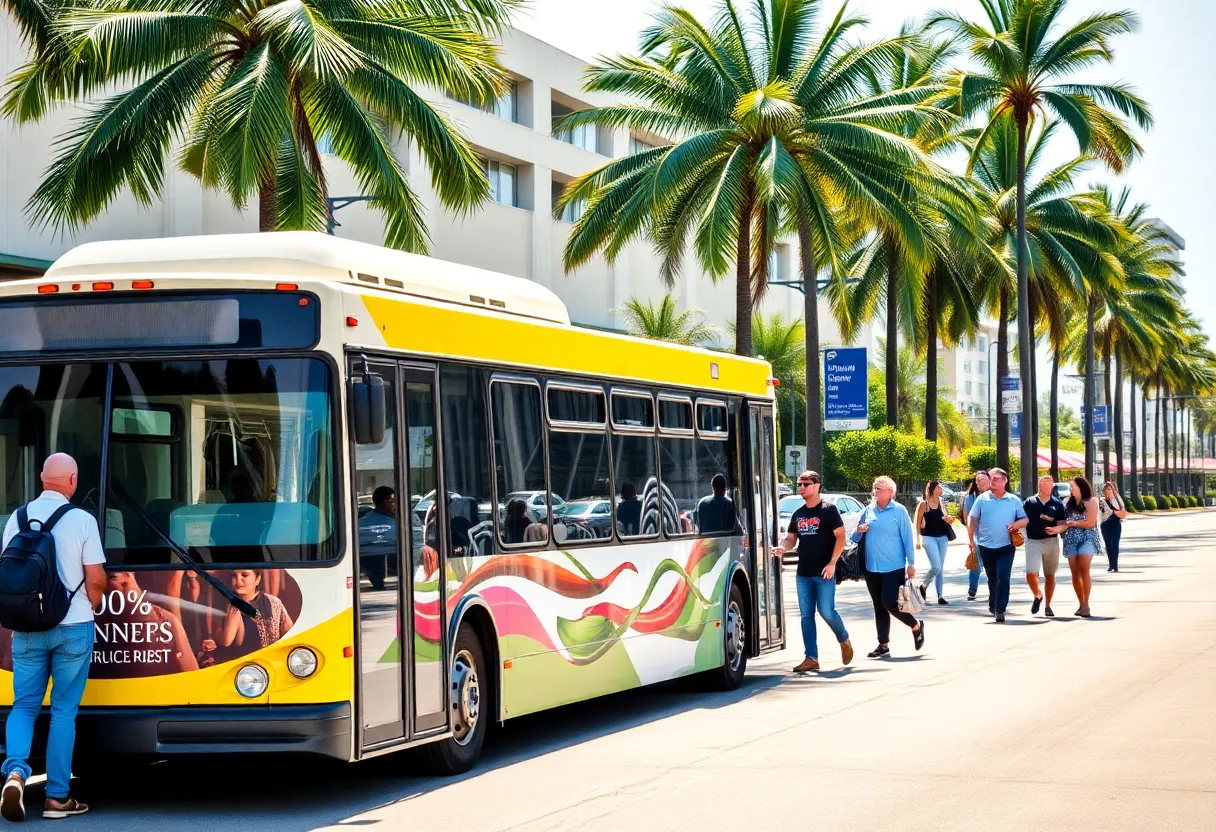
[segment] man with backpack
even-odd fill
[[[69,504],[78,484],[77,464],[71,456],[59,452],[47,458],[42,473],[43,494],[11,515],[3,532],[3,551],[0,555],[0,624],[13,631],[13,671],[14,703],[6,725],[7,758],[3,764],[4,787],[0,793],[0,815],[11,822],[25,820],[24,787],[32,772],[28,763],[36,718],[46,693],[48,678],[53,682],[47,748],[47,777],[43,817],[50,819],[84,814],[89,807],[71,797],[69,790],[75,735],[75,720],[89,672],[94,636],[94,608],[100,604],[106,583],[104,552],[96,521],[89,513]]]

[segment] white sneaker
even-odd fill
[[[24,779],[18,772],[13,772],[8,777],[0,794],[0,815],[6,820],[12,822],[21,822],[25,820],[25,809],[23,803]]]

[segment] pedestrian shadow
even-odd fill
[[[1087,618],[1082,618],[1078,617],[1074,620],[1089,621],[1112,621],[1117,619],[1117,617],[1109,616],[1100,616],[1092,615]]]
[[[1030,619],[1022,618],[1007,618],[1004,622],[999,623],[995,621],[987,622],[992,625],[1003,626],[1013,625],[1011,626],[1035,626],[1047,623],[1051,619],[1043,618],[1034,618]]]
[[[927,655],[922,654],[911,656],[889,656],[874,660],[883,663],[903,663],[927,661],[933,661],[932,657]]]
[[[816,678],[820,678],[834,680],[846,679],[853,676],[881,672],[880,668],[869,667],[865,668],[857,667],[844,667],[833,670],[798,674],[790,674],[793,680],[812,680]]]

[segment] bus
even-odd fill
[[[574,326],[558,296],[534,282],[320,234],[289,232],[88,243],[66,253],[41,278],[0,285],[0,500],[6,515],[38,494],[40,463],[50,452],[69,452],[81,468],[74,503],[97,517],[107,557],[107,587],[96,616],[91,670],[77,723],[77,761],[252,753],[315,755],[351,761],[417,745],[438,772],[467,771],[482,750],[488,723],[686,675],[715,688],[737,688],[750,658],[784,645],[780,563],[770,556],[778,528],[771,367],[758,360]],[[12,671],[11,633],[0,631],[0,674]]]

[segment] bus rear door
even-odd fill
[[[772,406],[761,404],[751,404],[749,414],[750,474],[753,505],[752,509],[751,528],[757,530],[752,548],[753,562],[753,580],[757,633],[761,653],[783,648],[785,643],[784,614],[782,591],[782,560],[771,556],[770,551],[778,542],[778,513],[775,468],[775,434]]]

